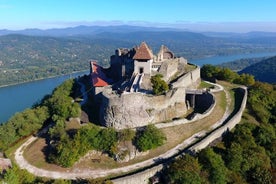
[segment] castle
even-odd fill
[[[169,121],[184,116],[190,105],[186,100],[186,89],[196,88],[200,81],[200,71],[199,67],[187,63],[187,60],[182,57],[175,57],[174,53],[165,46],[162,45],[159,52],[155,56],[147,43],[143,42],[140,45],[131,49],[120,48],[115,51],[115,55],[111,56],[109,68],[103,68],[94,61],[90,61],[90,72],[93,89],[94,100],[99,108],[99,116],[100,122],[103,126],[112,127],[118,129],[139,127],[154,123]],[[169,84],[170,88],[164,95],[153,95],[152,90],[151,77],[157,74],[161,74],[164,81]]]

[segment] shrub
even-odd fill
[[[165,93],[167,90],[168,92],[169,87],[167,83],[163,80],[162,79],[162,75],[158,74],[156,75],[151,77],[151,81],[153,89],[153,93],[157,95],[159,95]]]
[[[142,132],[141,131],[139,136],[138,134],[138,137],[136,141],[136,146],[137,146],[139,150],[144,151],[156,148],[157,147],[163,145],[166,139],[166,138],[163,132],[157,128],[153,125],[148,125]]]

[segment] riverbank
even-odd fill
[[[271,57],[276,55],[276,52],[262,52],[260,53],[247,53],[241,54],[229,55],[221,56],[217,55],[209,56],[202,58],[189,60],[190,63],[195,64],[199,66],[201,66],[205,64],[209,64],[216,65],[233,61],[241,59],[255,58],[266,57]]]
[[[25,110],[26,108],[30,108],[34,104],[40,101],[45,95],[50,94],[55,88],[66,80],[70,78],[74,78],[85,74],[89,74],[89,70],[82,71],[76,72],[70,74],[57,76],[24,83],[14,85],[10,85],[5,87],[0,88],[0,102],[1,100],[0,109],[1,114],[0,119],[0,124],[5,122],[16,113]]]

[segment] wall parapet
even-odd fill
[[[201,141],[197,143],[190,148],[190,150],[196,152],[206,147],[212,142],[216,139],[220,137],[226,132],[233,129],[240,121],[242,116],[243,110],[244,110],[246,106],[247,96],[247,88],[245,87],[241,87],[240,90],[243,90],[244,94],[244,96],[240,107],[237,113],[229,120],[223,125],[215,130]]]
[[[171,121],[172,122],[162,123],[158,123],[154,125],[158,128],[165,128],[179,125],[191,123],[197,121],[206,117],[210,115],[212,112],[216,104],[216,101],[214,95],[211,93],[207,93],[210,94],[212,97],[212,102],[210,106],[205,112],[201,114],[199,113],[195,113],[195,114],[191,120],[189,120],[185,118],[180,119]]]

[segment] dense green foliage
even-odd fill
[[[132,130],[128,129],[122,130],[118,132],[111,128],[101,128],[98,126],[91,124],[86,125],[79,129],[72,135],[65,131],[64,123],[60,122],[54,126],[50,131],[51,136],[55,142],[51,146],[51,153],[48,160],[64,167],[69,167],[73,165],[78,159],[86,154],[90,150],[96,150],[101,151],[107,153],[111,156],[115,156],[117,153],[117,146],[119,141],[132,141],[136,135],[136,146],[142,151],[150,150],[162,145],[166,139],[163,133],[153,125],[148,126],[142,131],[136,133]]]
[[[169,87],[167,83],[162,79],[163,76],[159,74],[156,75],[151,77],[151,81],[153,89],[153,93],[156,95],[160,95],[166,93],[164,92],[168,91]]]
[[[227,174],[228,170],[225,165],[223,160],[220,155],[214,152],[213,149],[209,148],[206,148],[200,152],[198,156],[199,158],[199,160],[205,170],[209,173],[209,177],[208,178],[210,182],[216,184],[220,184],[227,183],[228,177],[227,179]]]
[[[271,57],[255,64],[251,65],[239,72],[242,73],[247,73],[255,76],[256,79],[263,82],[276,83],[276,57]]]
[[[0,129],[0,150],[4,150],[8,148],[9,146],[17,141],[23,137],[34,133],[40,129],[43,125],[45,121],[49,118],[48,108],[46,106],[43,106],[32,109],[27,109],[23,112],[17,113],[4,124],[1,124]]]
[[[249,88],[248,105],[249,111],[257,118],[258,122],[252,123],[252,117],[248,115],[243,117],[242,122],[236,126],[233,132],[230,132],[224,137],[223,142],[212,148],[207,148],[201,151],[193,158],[188,158],[192,156],[180,158],[174,161],[165,172],[166,172],[169,177],[164,179],[173,183],[203,183],[208,180],[211,183],[256,183],[264,184],[275,183],[275,177],[272,181],[272,172],[276,167],[276,130],[275,117],[276,113],[275,108],[276,104],[275,91],[275,86],[264,83],[257,82]],[[184,162],[186,164],[182,166]]]
[[[201,166],[198,161],[198,159],[187,154],[181,158],[175,161],[169,166],[168,171],[168,179],[170,183],[175,184],[183,183],[192,184],[199,184],[204,183],[208,180],[207,179],[203,170]]]
[[[36,177],[31,174],[26,170],[22,170],[15,165],[13,165],[13,167],[7,170],[7,171],[4,176],[3,181],[4,179],[5,183],[20,184],[27,184],[36,183]]]
[[[144,151],[145,151],[156,148],[157,147],[163,145],[166,139],[166,138],[163,132],[157,128],[153,125],[149,125],[145,127],[145,129],[141,132],[140,132],[136,139],[136,144],[139,150]]]
[[[228,68],[220,68],[222,67],[206,64],[208,65],[204,65],[201,69],[201,77],[208,80],[209,79],[213,79],[224,80],[226,81],[244,85],[249,86],[253,85],[255,82],[254,76],[252,75],[246,74],[242,74],[240,75],[233,71]]]
[[[93,125],[86,125],[80,129],[71,137],[61,129],[60,136],[56,136],[58,138],[53,146],[49,159],[53,162],[59,165],[66,167],[72,166],[79,158],[85,155],[88,151],[93,149],[101,151],[106,152],[112,155],[112,147],[116,144],[118,140],[116,131],[111,128],[101,129],[100,127]]]
[[[81,111],[80,106],[78,103],[74,103],[74,99],[70,96],[72,96],[73,88],[75,82],[74,79],[66,80],[63,84],[56,88],[50,98],[44,101],[43,104],[45,104],[50,110],[51,115],[53,120],[56,121],[59,119],[66,119],[70,117],[76,117],[80,116]]]
[[[249,96],[248,100],[250,107],[253,111],[255,115],[258,119],[259,120],[264,123],[272,122],[276,122],[276,93],[275,89],[276,87],[272,85],[266,83],[256,82],[252,87],[249,92]]]
[[[118,139],[121,141],[132,141],[134,139],[135,135],[135,131],[131,129],[127,128],[128,129],[124,129],[118,132]]]

